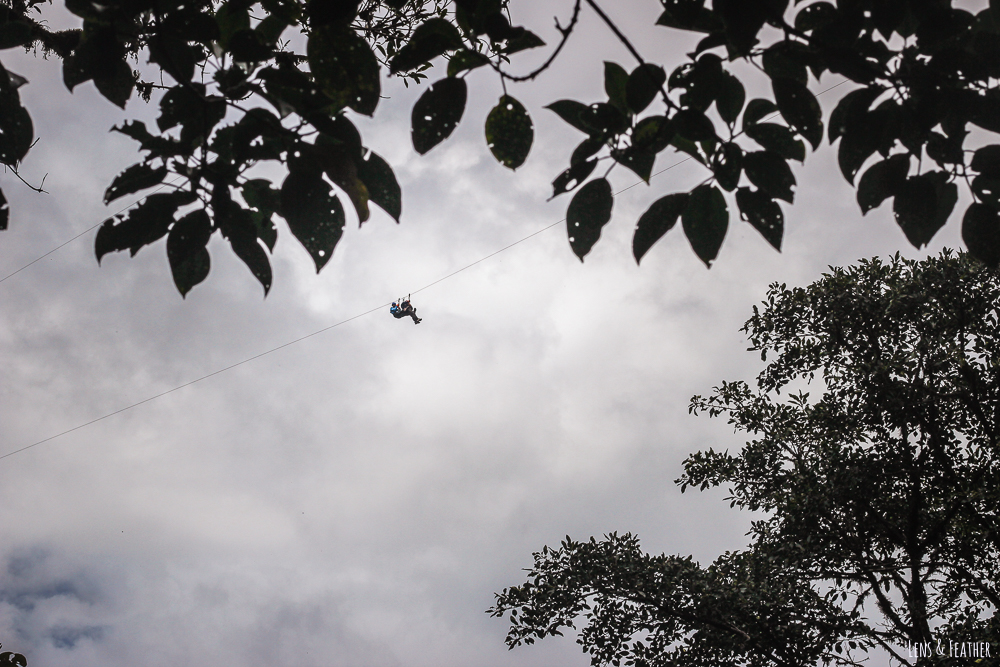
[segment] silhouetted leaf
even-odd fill
[[[628,77],[626,84],[626,103],[632,113],[637,114],[644,110],[658,94],[666,79],[666,74],[663,68],[657,65],[647,63],[635,68]]]
[[[177,37],[162,33],[154,33],[148,43],[150,62],[156,63],[179,83],[189,82],[193,78],[196,59],[194,50],[183,40]]]
[[[155,169],[145,163],[140,163],[131,166],[117,176],[105,192],[103,203],[107,204],[122,196],[136,192],[162,183],[167,173],[165,165]]]
[[[617,162],[630,169],[644,181],[648,183],[657,154],[648,148],[642,147],[631,147],[621,151],[612,151],[612,156]]]
[[[710,268],[720,249],[727,231],[729,215],[724,197],[717,187],[704,183],[691,192],[682,215],[682,224],[685,234],[697,256]]]
[[[878,150],[879,138],[878,134],[871,125],[867,123],[865,118],[861,118],[849,125],[847,132],[841,137],[838,149],[838,164],[846,180],[852,184],[857,173],[869,157]]]
[[[857,189],[857,200],[863,214],[880,205],[888,198],[894,197],[906,179],[909,169],[909,154],[899,154],[874,164],[864,173],[859,181]]]
[[[591,137],[581,142],[574,150],[571,156],[570,161],[571,166],[587,160],[598,152],[606,145],[604,141]]]
[[[179,142],[168,137],[157,136],[150,133],[142,121],[126,121],[122,125],[112,127],[111,131],[119,132],[139,142],[141,151],[149,151],[147,158],[176,156],[184,152]]]
[[[359,221],[359,225],[367,220],[370,214],[368,205],[369,195],[366,185],[358,176],[355,160],[348,149],[325,135],[321,134],[316,141],[317,155],[319,162],[328,178],[348,195],[357,214]]]
[[[464,49],[455,53],[448,62],[447,73],[449,77],[456,77],[460,72],[471,70],[488,64],[489,60],[486,56],[477,52],[468,49]]]
[[[251,213],[238,205],[234,204],[227,208],[224,220],[217,222],[228,240],[234,253],[242,260],[262,285],[265,298],[270,290],[273,278],[270,263],[266,253],[258,241],[257,228],[253,222]]]
[[[742,187],[737,190],[736,199],[743,220],[751,224],[776,250],[780,251],[783,234],[783,214],[780,207],[772,198],[762,191],[754,191],[747,187]]]
[[[569,241],[572,249],[581,262],[599,239],[603,226],[609,222],[613,205],[613,197],[610,184],[605,178],[599,178],[585,184],[574,196],[569,205],[567,212],[567,229]]]
[[[1000,263],[1000,216],[995,209],[981,203],[973,203],[968,208],[963,218],[962,231],[962,237],[970,253],[991,268],[996,268]]]
[[[926,147],[927,156],[940,165],[947,164],[964,164],[965,158],[961,143],[953,140],[937,132],[931,132]]]
[[[795,178],[785,160],[778,155],[769,151],[746,152],[743,159],[743,168],[748,178],[753,184],[773,198],[777,198],[792,203],[794,198],[793,187],[796,183]]]
[[[183,298],[196,285],[203,281],[210,273],[210,258],[206,247],[212,234],[212,225],[208,215],[202,208],[184,216],[175,222],[170,230],[167,240],[167,255],[175,285]]]
[[[508,39],[507,46],[502,49],[502,53],[507,56],[521,51],[540,47],[545,45],[544,41],[534,33],[528,30],[519,28],[516,30],[524,30],[515,37]]]
[[[803,86],[808,83],[807,62],[807,55],[804,51],[805,46],[797,42],[787,41],[780,41],[765,49],[761,60],[763,68],[766,74],[773,80],[785,78],[797,82]],[[779,109],[782,104],[778,103]]]
[[[814,96],[802,82],[785,78],[772,79],[772,87],[777,105],[783,117],[800,134],[809,141],[815,151],[818,148],[823,136],[822,112],[818,102]]]
[[[629,77],[628,73],[619,64],[612,62],[604,61],[604,81],[605,91],[608,96],[610,103],[625,114],[629,114],[629,106],[627,102],[626,93],[627,82]]]
[[[835,19],[837,15],[835,6],[828,2],[818,2],[804,8],[796,14],[794,23],[795,29],[804,32],[808,32],[814,29],[828,24]]]
[[[281,214],[286,220],[292,233],[302,244],[313,259],[318,273],[329,260],[342,235],[345,224],[345,215],[342,205],[322,176],[310,171],[291,170],[281,186]]]
[[[671,123],[675,132],[683,138],[696,142],[718,140],[711,120],[705,114],[691,109],[682,109],[671,118]]]
[[[365,184],[368,190],[370,201],[378,205],[398,223],[401,213],[401,189],[389,164],[382,158],[373,152],[369,152],[366,158],[356,162],[358,176]]]
[[[729,142],[722,145],[714,155],[711,167],[720,186],[727,191],[731,191],[737,187],[742,169],[743,149],[734,142]]]
[[[648,148],[656,154],[669,146],[674,133],[673,127],[665,116],[650,116],[638,121],[632,133],[632,146]]]
[[[0,163],[8,165],[14,165],[24,158],[31,146],[34,137],[32,120],[28,112],[20,103],[18,93],[12,90],[0,93]]]
[[[135,81],[132,70],[125,61],[119,60],[112,75],[107,77],[94,77],[94,82],[97,89],[104,97],[120,108],[124,108],[134,88]]]
[[[718,93],[715,101],[717,110],[721,118],[730,126],[734,124],[743,108],[746,95],[743,85],[735,76],[727,72],[722,72],[718,84]]]
[[[543,107],[553,111],[565,121],[575,128],[590,135],[593,129],[583,123],[583,115],[588,112],[588,108],[586,104],[571,100],[560,100]]]
[[[218,8],[214,17],[219,29],[219,41],[222,47],[228,50],[230,38],[239,31],[251,29],[251,23],[247,3],[236,0],[230,0]]]
[[[896,220],[911,244],[916,248],[920,248],[927,244],[946,222],[957,200],[957,185],[947,182],[948,174],[941,172],[930,172],[908,178],[899,187],[894,198],[893,208]]]
[[[277,231],[273,221],[273,214],[280,210],[280,192],[271,186],[271,182],[265,179],[252,179],[243,183],[241,187],[243,198],[250,207],[257,210],[251,212],[251,218],[256,229],[256,235],[272,252],[277,238]]]
[[[510,96],[504,95],[488,115],[485,126],[485,131],[487,144],[496,159],[505,166],[513,170],[522,165],[526,159],[533,141],[533,125],[527,112],[520,102]]]
[[[774,103],[769,100],[758,98],[750,101],[746,106],[744,113],[742,124],[744,131],[767,116],[777,113],[778,109]]]
[[[803,142],[795,137],[791,130],[783,126],[772,123],[758,123],[747,126],[744,133],[764,148],[786,159],[793,159],[803,163],[806,154]]]
[[[0,231],[7,230],[8,226],[10,212],[9,205],[1,189],[0,192]]]
[[[177,209],[196,200],[196,195],[187,191],[175,191],[168,193],[155,193],[148,196],[137,206],[126,213],[107,219],[98,230],[95,240],[95,254],[99,263],[104,255],[110,252],[129,250],[133,257],[143,246],[153,243],[167,234]]]
[[[836,106],[830,117],[828,131],[828,140],[832,144],[847,131],[849,125],[853,125],[863,119],[874,100],[884,92],[884,88],[877,86],[869,86],[848,93]]]
[[[675,193],[663,197],[655,201],[640,217],[637,223],[633,239],[633,255],[638,265],[649,249],[668,231],[675,226],[677,220],[687,206],[689,193]]]
[[[390,73],[397,73],[412,70],[449,51],[463,48],[463,43],[458,29],[446,19],[434,17],[417,27],[414,31],[409,42],[390,60]]]
[[[995,144],[982,147],[975,151],[970,165],[971,169],[989,178],[996,179],[1000,179],[1000,145]]]
[[[677,3],[673,6],[667,7],[661,14],[655,24],[678,29],[710,33],[714,33],[720,30],[723,26],[718,17],[710,10],[697,1],[687,3]]]
[[[347,106],[362,114],[372,116],[380,99],[380,70],[378,60],[367,42],[354,31],[345,27],[330,25],[313,31],[306,46],[310,68],[321,90],[339,107]]]
[[[438,81],[425,91],[414,106],[411,116],[412,129],[411,136],[415,150],[423,155],[450,135],[459,122],[463,114],[467,97],[467,86],[464,79],[450,77]]]
[[[593,171],[598,161],[592,159],[578,162],[574,164],[569,168],[562,172],[553,182],[553,194],[550,200],[561,194],[574,189],[584,182]]]
[[[971,185],[971,189],[979,199],[991,205],[996,209],[1000,209],[1000,178],[990,178],[984,175],[981,175],[974,178]]]
[[[581,122],[591,136],[598,137],[607,137],[626,132],[631,125],[629,116],[613,105],[608,103],[595,103],[585,108],[580,117]]]
[[[162,98],[160,104],[161,114],[157,119],[157,125],[162,132],[168,130],[180,124],[181,128],[180,138],[182,144],[188,145],[199,139],[203,140],[210,136],[212,129],[224,118],[227,108],[224,98],[213,96],[207,97],[203,95],[203,87],[194,84],[173,86]]]

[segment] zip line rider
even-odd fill
[[[423,318],[419,318],[416,313],[416,309],[412,306],[409,294],[406,300],[398,299],[391,304],[390,313],[397,319],[409,316],[413,319],[414,324],[419,324]]]

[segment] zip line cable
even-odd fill
[[[387,302],[364,312],[272,348],[187,382],[66,430],[0,456],[2,460],[114,416],[155,400],[169,394],[280,350],[385,308],[389,303]],[[564,222],[565,218],[540,229],[428,284],[410,293],[418,293],[425,290],[550,229]],[[687,157],[653,174],[650,179],[692,159]],[[644,181],[640,181],[617,191],[615,195],[621,194]]]
[[[72,242],[102,225],[104,220],[83,231],[16,270],[0,279],[0,284],[12,277]],[[146,197],[144,196],[119,210],[110,217],[119,215],[133,206]],[[148,194],[152,194],[168,186],[177,184],[181,180],[177,179],[169,183],[164,183]]]
[[[390,303],[386,303],[282,344],[194,379],[187,382],[86,422],[0,456],[0,461],[7,458],[137,407],[260,358],[385,308]],[[476,265],[485,261],[566,221],[567,220],[563,218],[458,269],[412,292],[414,294],[428,289]],[[87,230],[4,278],[0,282],[24,269],[91,230]],[[651,175],[651,179],[694,158],[688,156]],[[616,196],[644,182],[639,181],[614,193]],[[822,94],[845,83],[845,80],[819,93]]]

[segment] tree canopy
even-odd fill
[[[739,453],[701,451],[686,458],[680,489],[723,486],[735,508],[762,513],[752,525],[749,548],[724,554],[706,568],[684,556],[648,555],[632,534],[578,542],[568,538],[557,548],[537,552],[526,582],[498,593],[491,615],[510,618],[507,643],[512,647],[582,625],[578,640],[595,665],[861,665],[872,651],[886,651],[901,664],[971,664],[968,646],[959,662],[950,643],[990,642],[993,665],[1000,647],[1000,516],[1000,322],[1000,276],[966,256],[947,253],[922,262],[876,259],[832,271],[805,289],[774,285],[743,329],[766,365],[752,387],[744,382],[724,382],[707,397],[694,396],[689,410],[723,417],[751,438]],[[932,647],[931,655],[916,657],[920,646]]]
[[[521,51],[547,46],[532,30],[513,24],[517,7],[497,0],[65,0],[81,27],[54,33],[44,19],[52,0],[11,0],[0,7],[0,49],[22,48],[61,58],[63,81],[69,90],[91,82],[108,101],[122,108],[134,96],[160,106],[155,128],[133,119],[113,129],[137,141],[141,159],[116,177],[105,192],[105,203],[146,192],[141,204],[104,222],[95,236],[95,255],[138,250],[163,239],[176,286],[183,295],[208,276],[208,241],[218,231],[268,292],[273,279],[269,258],[278,237],[277,216],[308,251],[318,271],[329,261],[346,225],[345,197],[363,224],[374,203],[399,222],[402,193],[389,163],[367,149],[351,117],[377,113],[384,73],[418,83],[435,75],[413,106],[411,135],[415,151],[424,155],[449,136],[465,114],[469,74],[498,76],[505,91],[484,120],[487,147],[502,166],[515,170],[525,162],[534,140],[534,124],[513,88],[539,80],[572,36],[581,11],[593,11],[635,59],[629,66],[605,62],[603,77],[607,99],[593,103],[557,99],[546,107],[585,135],[553,182],[553,197],[575,191],[567,207],[567,234],[572,251],[583,261],[611,219],[614,200],[607,173],[622,166],[648,183],[658,154],[669,149],[684,152],[704,167],[706,180],[690,191],[669,193],[656,199],[637,220],[632,251],[637,262],[678,220],[696,255],[711,266],[726,236],[732,207],[776,249],[782,248],[785,210],[794,201],[796,180],[789,165],[836,141],[840,170],[853,186],[863,214],[891,199],[895,218],[911,245],[922,248],[951,217],[963,188],[972,198],[962,217],[962,234],[970,253],[993,267],[1000,262],[1000,144],[993,143],[1000,128],[1000,5],[994,0],[972,13],[947,0],[855,0],[798,2],[767,0],[661,0],[664,41],[683,30],[704,36],[683,63],[659,64],[657,54],[641,54],[595,0],[566,0],[566,18],[556,24],[560,37],[541,66],[522,74],[512,69]],[[27,81],[0,66],[0,161],[16,176],[35,139],[31,118],[17,91]],[[810,85],[831,73],[853,86],[827,117]],[[729,70],[737,61],[749,62],[769,79],[772,96],[748,100],[743,81]],[[278,184],[254,167],[277,163],[288,173]],[[0,228],[6,228],[10,212],[0,192]],[[434,65],[440,58],[448,63],[440,75]]]

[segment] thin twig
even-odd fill
[[[504,72],[500,66],[489,61],[492,68],[505,79],[515,82],[521,82],[532,80],[550,67],[567,42],[578,21],[579,14],[581,6],[581,0],[576,0],[572,17],[568,26],[564,29],[559,23],[557,16],[555,20],[557,29],[561,34],[561,38],[560,42],[548,59],[543,64],[533,71],[526,75],[515,76]]]

